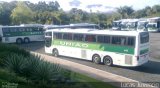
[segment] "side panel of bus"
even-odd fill
[[[40,29],[37,29],[37,31],[26,31],[29,29],[33,29],[30,27],[31,28],[26,27],[22,28],[24,27],[6,27],[3,29],[2,27],[1,31],[2,30],[3,37],[2,38],[2,42],[5,43],[14,43],[18,40],[16,39],[21,39],[22,41],[23,42],[25,38],[29,39],[29,41],[44,41],[44,37],[43,32],[42,30],[38,31]]]
[[[2,37],[2,42],[5,43],[16,43],[16,41],[19,37],[20,38],[24,41],[24,38],[29,38],[30,41],[44,41],[44,36],[42,35],[32,35],[30,36],[22,36],[8,37]]]

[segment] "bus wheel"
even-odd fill
[[[105,56],[103,60],[103,63],[108,66],[112,66],[113,64],[112,58],[109,56]]]
[[[16,43],[18,44],[22,44],[23,40],[21,38],[17,38],[19,39],[16,39]]]
[[[53,56],[58,57],[59,55],[59,54],[57,49],[53,49],[52,54]]]
[[[24,43],[29,43],[30,41],[30,39],[28,38],[24,38]]]
[[[94,54],[92,58],[93,63],[99,64],[101,61],[101,59],[99,55],[98,54]]]

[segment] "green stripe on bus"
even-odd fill
[[[147,53],[149,51],[148,47],[147,49],[140,50],[140,55]]]
[[[4,32],[3,36],[6,37],[11,37],[18,36],[22,36],[35,35],[41,35],[45,34],[41,31],[39,32],[5,32],[7,33]]]
[[[65,40],[61,40],[55,39],[57,40],[53,40],[52,44],[55,45],[65,46],[74,47],[86,49],[96,50],[105,51],[113,52],[127,54],[132,54],[133,56],[134,52],[134,48],[133,47],[123,46],[116,45],[106,44],[91,43],[80,42],[74,41]]]

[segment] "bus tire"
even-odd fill
[[[103,59],[103,61],[104,65],[111,66],[113,65],[113,61],[111,57],[109,56],[105,56]]]
[[[53,56],[58,57],[59,55],[59,53],[57,49],[53,49],[52,54]]]
[[[22,44],[23,41],[22,38],[17,38],[16,41],[17,44]]]
[[[29,43],[30,41],[31,40],[27,37],[25,38],[24,39],[24,43]]]
[[[100,56],[98,54],[94,54],[92,57],[92,59],[93,63],[100,64],[101,60]]]

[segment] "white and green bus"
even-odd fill
[[[147,26],[149,32],[160,32],[160,17],[155,17],[147,19],[149,20],[149,22]]]
[[[55,56],[59,56],[59,55],[77,58],[94,61],[92,62],[97,63],[103,63],[106,65],[111,65],[128,66],[130,67],[139,66],[143,64],[148,62],[149,58],[149,34],[148,32],[132,31],[119,31],[99,30],[77,30],[65,29],[61,30],[55,29],[57,30],[47,30],[45,33],[45,52],[51,54]]]
[[[32,41],[44,41],[44,31],[42,26],[0,26],[0,32],[1,42],[4,43],[17,43],[19,44],[24,43],[28,43]]]

